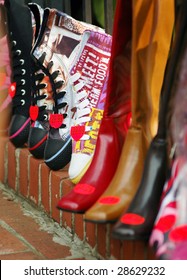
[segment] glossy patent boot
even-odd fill
[[[132,30],[132,7],[131,0],[124,1],[120,0],[117,4],[114,21],[110,68],[109,71],[109,79],[107,87],[107,94],[104,112],[98,136],[95,152],[91,164],[79,183],[73,189],[70,193],[60,199],[57,207],[64,210],[81,213],[85,212],[99,197],[105,190],[109,184],[115,172],[119,159],[124,141],[130,121],[131,106],[130,97],[131,88],[130,87],[131,44]]]
[[[113,229],[113,236],[122,239],[148,239],[152,229],[159,208],[160,200],[164,184],[166,180],[166,175],[168,168],[168,151],[169,149],[167,141],[168,130],[167,123],[169,104],[172,97],[172,90],[176,67],[179,57],[183,36],[186,26],[186,13],[187,7],[185,1],[176,14],[175,35],[176,33],[167,65],[163,84],[161,94],[158,131],[156,136],[153,140],[151,144],[146,158],[143,175],[139,186],[138,191],[129,208],[120,218],[120,220]]]
[[[142,175],[145,158],[151,141],[156,132],[158,121],[158,112],[160,93],[167,59],[169,50],[173,27],[173,6],[169,0],[158,4],[158,1],[133,1],[133,29],[132,70],[132,124],[128,131],[126,140],[124,144],[117,170],[108,188],[97,201],[85,214],[85,220],[99,223],[116,221],[120,216],[129,206],[138,188],[140,180]],[[164,14],[166,7],[170,11],[168,16]],[[157,149],[161,153],[160,149],[162,145],[162,142]]]

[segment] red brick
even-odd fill
[[[69,162],[63,169],[63,171],[67,171],[67,173],[70,165],[70,164]],[[68,173],[67,174],[68,176]]]
[[[58,201],[59,201],[61,197],[60,196],[60,186],[63,180],[68,177],[67,171],[60,170],[62,171],[52,171],[51,174],[51,215],[54,220],[60,223],[60,212],[57,208]]]
[[[122,259],[127,260],[133,260],[134,258],[134,241],[126,241],[126,240],[122,242]]]
[[[28,168],[28,160],[31,155],[27,148],[22,148],[20,151],[20,155],[19,160],[20,168],[19,185],[19,190],[20,194],[24,196],[24,197],[28,197],[29,193],[29,187]]]
[[[48,212],[46,213],[50,214],[50,203],[49,184],[49,180],[50,170],[46,164],[44,163],[42,163],[41,166],[41,171],[40,175],[41,181],[41,205],[45,212]]]
[[[71,230],[72,232],[72,213],[70,212],[62,211],[62,225],[65,227],[69,227]],[[63,180],[62,185],[62,196],[66,195],[67,194],[71,191],[74,186],[72,182],[68,179],[64,179],[66,180]]]
[[[119,240],[112,238],[111,239],[111,252],[110,252],[112,257],[114,257],[116,259],[121,260],[122,258],[122,242]]]
[[[146,254],[147,252],[146,259],[151,260],[156,260],[157,259],[155,255],[155,253],[152,248],[153,247],[149,247],[149,244],[147,244],[146,249]]]
[[[74,226],[74,230],[77,236],[82,240],[84,239],[84,226],[83,215],[81,214],[74,214],[74,222],[75,222]]]
[[[144,241],[134,241],[134,259],[137,260],[145,260],[146,258],[146,246]]]
[[[39,199],[39,167],[43,161],[35,158],[34,157],[30,157],[29,162],[30,162],[29,179],[29,197],[31,201],[38,205]]]
[[[9,187],[15,190],[16,188],[16,161],[15,152],[15,148],[11,142],[8,142],[8,183]]]
[[[92,247],[94,248],[95,247],[97,243],[96,234],[96,226],[97,228],[96,224],[90,222],[86,222],[85,226],[86,230],[86,240],[91,246]]]
[[[11,253],[3,255],[0,254],[0,260],[41,260],[41,256],[38,256],[38,255],[31,252],[25,251],[27,252],[22,251],[24,252],[9,254]]]
[[[96,232],[97,238],[97,249],[99,254],[104,258],[108,257],[107,256],[106,240],[107,230],[107,225],[105,224],[98,224],[97,227],[97,234]]]
[[[6,148],[6,147],[8,140],[9,142],[8,137],[2,137],[1,135],[0,140],[0,180],[1,182],[5,182],[6,178],[5,177],[5,172],[6,172],[5,168],[5,164]]]
[[[16,235],[12,237],[7,235],[5,235],[9,237],[7,242],[10,242],[13,249],[15,245],[14,253],[19,251],[27,249],[22,246],[22,242],[19,241],[19,237],[26,240],[28,244],[24,243],[29,251],[31,250],[41,256],[39,257],[45,256],[46,259],[63,259],[71,256],[70,247],[60,244],[61,239],[57,239],[55,243],[53,239],[54,238],[53,234],[47,232],[41,229],[41,226],[36,223],[32,216],[30,217],[23,214],[22,209],[15,201],[9,201],[2,197],[2,193],[0,191],[0,208],[1,218],[8,226],[10,228],[14,229]],[[5,234],[6,233],[2,232],[1,240],[4,239]],[[46,229],[48,231],[48,224]],[[4,249],[9,248],[8,246]]]
[[[27,249],[27,248],[24,244],[24,243],[19,240],[15,236],[5,229],[0,226],[0,238],[1,242],[0,251],[0,255],[8,253],[11,253],[20,252]],[[5,237],[6,235],[6,239]]]

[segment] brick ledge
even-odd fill
[[[35,159],[30,153],[27,148],[16,149],[8,139],[8,137],[0,137],[0,181],[13,190],[18,195],[25,198],[30,203],[36,207],[41,211],[45,212],[48,216],[57,222],[60,226],[65,228],[72,236],[77,235],[79,239],[89,244],[93,249],[94,255],[99,258],[105,259],[134,260],[154,260],[155,258],[154,254],[147,244],[142,241],[122,241],[111,238],[111,224],[96,224],[85,222],[83,219],[83,215],[60,211],[56,207],[57,204],[62,195],[67,193],[72,189],[73,185],[68,176],[68,167],[66,167],[62,170],[58,171],[53,171],[48,168],[42,160]]]

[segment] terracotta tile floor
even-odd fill
[[[67,230],[62,228],[56,223],[50,219],[43,213],[34,208],[23,199],[22,199],[7,189],[0,183],[0,260],[39,260],[72,259],[96,259],[92,256],[90,248],[77,238],[72,236]]]

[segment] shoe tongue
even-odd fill
[[[32,11],[30,11],[31,13],[32,27],[34,28],[36,25],[36,20],[34,15]]]
[[[30,10],[31,15],[31,19],[33,32],[33,47],[38,37],[40,29],[41,29],[43,18],[44,11],[38,4],[34,3],[29,3],[28,6]]]

